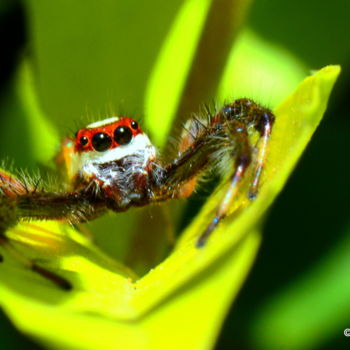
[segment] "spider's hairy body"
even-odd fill
[[[0,246],[9,248],[9,252],[14,252],[10,242],[5,235],[6,230],[21,220],[63,220],[72,224],[91,220],[102,215],[108,210],[122,212],[133,206],[143,206],[168,200],[185,198],[191,195],[195,189],[199,180],[211,170],[216,171],[222,169],[230,174],[225,194],[218,206],[212,220],[199,237],[197,241],[197,247],[203,246],[212,232],[229,211],[249,167],[253,167],[248,196],[251,200],[256,197],[265,160],[268,143],[274,121],[274,116],[271,111],[248,99],[240,99],[226,105],[212,114],[209,110],[204,117],[193,117],[186,123],[177,148],[177,154],[173,160],[165,162],[135,120],[125,117],[113,117],[91,124],[77,132],[74,137],[68,137],[63,140],[60,152],[56,158],[57,167],[64,174],[54,183],[44,182],[40,175],[32,178],[20,171],[16,177],[0,168]],[[21,260],[33,271],[50,280],[62,289],[68,290],[72,287],[70,282],[38,265],[35,261],[22,257]],[[259,142],[253,144],[251,137],[254,133]],[[0,263],[4,260],[0,254]]]
[[[254,198],[257,194],[259,182],[265,159],[268,140],[274,120],[272,112],[248,99],[241,99],[226,105],[220,109],[203,117],[193,117],[186,123],[179,143],[177,156],[168,163],[164,162],[151,142],[135,120],[125,117],[113,117],[90,125],[78,131],[74,137],[68,137],[63,141],[61,151],[56,159],[59,167],[65,169],[64,180],[58,189],[53,190],[27,183],[4,172],[0,174],[0,202],[13,206],[16,214],[8,220],[4,217],[0,218],[4,228],[22,219],[53,219],[66,220],[73,223],[94,219],[109,210],[117,212],[124,211],[133,206],[143,206],[172,199],[185,198],[192,194],[198,181],[206,172],[221,163],[220,168],[226,167],[232,171],[226,195],[218,207],[215,217],[198,242],[201,246],[212,231],[226,214],[236,195],[239,185],[251,163],[254,167],[249,197]],[[259,147],[252,145],[249,136],[253,133],[258,135]]]

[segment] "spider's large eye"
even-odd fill
[[[99,152],[102,152],[107,150],[110,146],[112,142],[112,140],[110,136],[108,134],[104,133],[96,133],[92,138],[92,145],[95,150]]]
[[[125,145],[129,143],[131,141],[132,137],[132,132],[130,128],[126,126],[119,126],[114,132],[114,138],[117,143],[121,145]]]

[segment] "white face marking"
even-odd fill
[[[112,117],[107,119],[106,119],[89,124],[86,128],[89,129],[100,127],[102,127],[111,124],[120,120],[120,118],[118,117]]]
[[[75,174],[79,172],[84,176],[98,175],[96,164],[102,164],[121,159],[127,156],[135,156],[142,162],[142,166],[146,167],[147,163],[155,158],[156,153],[156,149],[151,143],[146,134],[137,134],[128,145],[118,147],[103,152],[91,151],[73,155],[72,168],[72,173]]]

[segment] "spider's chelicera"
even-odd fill
[[[0,230],[4,231],[22,219],[46,219],[65,220],[74,223],[91,220],[110,210],[117,212],[122,212],[133,206],[143,206],[172,199],[178,199],[190,196],[195,188],[198,181],[207,169],[220,162],[230,162],[234,166],[227,165],[228,170],[233,168],[225,194],[218,206],[214,216],[197,241],[197,247],[203,246],[211,233],[225,216],[236,197],[239,186],[249,167],[253,167],[248,196],[252,199],[256,197],[265,160],[268,141],[274,120],[274,116],[271,111],[248,99],[239,99],[204,117],[192,117],[186,124],[179,143],[177,156],[168,163],[164,162],[147,136],[136,121],[127,117],[114,117],[91,124],[77,132],[74,138],[67,138],[63,141],[62,149],[57,158],[60,167],[65,169],[64,182],[59,190],[49,190],[43,185],[41,189],[35,184],[0,171]],[[258,134],[258,144],[252,144],[250,134]]]

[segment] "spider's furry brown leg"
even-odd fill
[[[191,119],[182,138],[179,148],[179,156],[172,162],[164,167],[159,177],[160,181],[154,186],[155,201],[171,198],[180,198],[187,197],[193,190],[197,179],[209,165],[214,165],[229,157],[234,165],[234,170],[230,178],[230,184],[224,197],[217,209],[215,217],[197,241],[197,247],[203,246],[213,230],[226,215],[237,196],[237,192],[248,167],[251,163],[256,164],[253,173],[253,179],[249,192],[249,196],[252,200],[256,196],[265,160],[268,140],[270,135],[274,117],[270,110],[262,107],[248,99],[240,99],[226,105],[214,115],[210,115],[206,120]],[[250,135],[253,131],[259,133],[261,145],[256,156],[254,152],[254,147],[250,142]]]
[[[197,247],[202,247],[205,243],[210,235],[225,216],[234,200],[236,198],[240,183],[244,177],[246,171],[252,160],[252,151],[249,144],[248,133],[246,125],[239,121],[235,120],[229,123],[229,128],[227,131],[227,136],[232,143],[233,144],[231,156],[235,161],[235,168],[233,174],[231,175],[228,188],[223,199],[217,208],[216,211],[215,217],[198,239],[196,243]]]
[[[271,132],[273,123],[275,118],[271,111],[258,105],[249,99],[241,99],[234,102],[223,107],[220,113],[224,114],[231,125],[230,132],[226,134],[239,145],[241,149],[233,155],[235,162],[235,169],[230,181],[230,184],[224,198],[218,207],[214,218],[203,233],[200,236],[197,242],[197,247],[204,246],[208,238],[219,223],[226,215],[237,194],[239,184],[244,177],[246,171],[253,159],[253,148],[249,143],[249,130],[253,128],[260,133],[261,144],[256,159],[256,165],[253,174],[253,180],[250,186],[248,196],[251,200],[256,198],[260,179],[265,161],[268,142]]]
[[[16,197],[16,205],[19,218],[24,219],[55,220],[64,220],[70,223],[76,223],[83,222],[94,219],[106,211],[106,204],[101,200],[87,193],[71,192],[37,192],[35,193],[30,193]]]
[[[152,190],[154,194],[154,201],[163,201],[168,199],[185,198],[189,196],[193,191],[198,177],[207,168],[209,164],[215,162],[213,155],[217,149],[218,141],[221,146],[220,139],[224,134],[222,127],[212,126],[196,119],[191,119],[190,124],[186,128],[179,146],[179,155],[170,163],[160,168],[156,174],[154,184]]]
[[[90,220],[100,215],[107,210],[106,203],[93,193],[93,188],[87,190],[83,189],[72,192],[68,192],[56,188],[54,189],[38,188],[36,181],[34,185],[30,179],[20,179],[7,174],[0,171],[0,197],[2,197],[3,207],[8,209],[3,212],[8,214],[1,214],[0,226],[10,227],[10,223],[15,223],[20,220],[30,220],[34,219],[45,220],[64,220],[70,223],[76,223]]]

